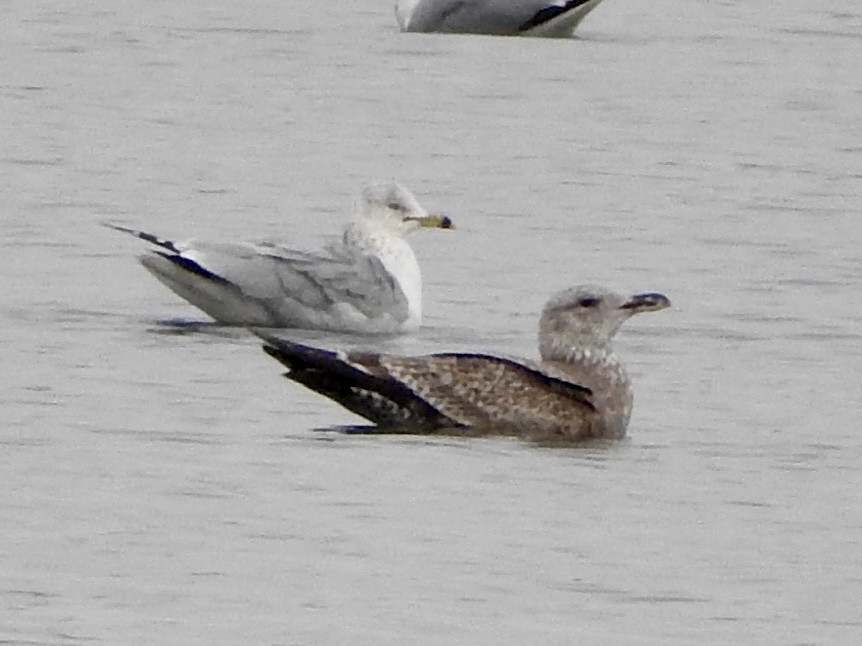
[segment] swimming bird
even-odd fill
[[[540,441],[575,442],[592,438],[620,438],[625,435],[633,404],[631,382],[623,366],[612,351],[611,342],[623,322],[637,313],[662,310],[670,306],[669,298],[659,293],[640,294],[626,298],[603,288],[580,285],[555,294],[544,307],[539,322],[540,362],[487,354],[451,352],[418,356],[400,356],[359,351],[330,351],[264,335],[264,350],[288,368],[285,377],[329,398],[377,425],[378,429],[404,433],[463,432],[470,434],[509,434]]]
[[[411,331],[420,326],[422,317],[420,269],[414,253],[403,236],[421,227],[450,229],[454,227],[448,216],[427,213],[406,187],[394,184],[370,184],[362,191],[358,216],[345,227],[341,240],[316,252],[294,250],[278,244],[241,242],[213,243],[193,240],[179,243],[115,224],[106,225],[154,244],[155,250],[140,257],[142,265],[174,292],[222,324],[255,327],[288,327],[375,334]]]
[[[396,0],[395,13],[402,32],[413,32],[464,33],[498,35],[513,35],[547,37],[570,37],[584,18],[599,4],[602,0]]]

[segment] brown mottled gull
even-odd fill
[[[418,262],[404,235],[421,227],[452,229],[452,221],[446,216],[428,214],[406,188],[394,183],[367,186],[362,193],[358,217],[346,227],[339,244],[332,244],[317,252],[300,251],[271,243],[211,243],[196,241],[177,243],[143,232],[112,224],[107,226],[136,236],[156,246],[155,250],[142,256],[141,263],[163,284],[222,324],[255,327],[289,327],[365,333],[393,333],[417,329],[421,323],[421,276]]]
[[[539,326],[540,362],[473,353],[445,353],[420,356],[398,356],[355,351],[333,352],[267,336],[264,350],[290,369],[285,376],[335,401],[351,411],[375,423],[381,429],[394,429],[398,432],[425,433],[441,430],[470,429],[470,434],[509,434],[542,441],[577,441],[592,438],[623,438],[632,410],[633,397],[629,377],[612,350],[610,342],[624,321],[637,313],[665,309],[671,304],[666,296],[655,293],[641,294],[626,298],[602,288],[580,286],[557,293],[545,304]]]

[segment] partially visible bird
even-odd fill
[[[419,328],[422,319],[421,276],[416,256],[404,236],[421,227],[451,229],[453,225],[449,216],[426,213],[409,190],[395,183],[370,185],[363,190],[357,217],[345,227],[341,240],[315,252],[296,250],[278,244],[241,242],[215,243],[193,240],[179,243],[113,223],[106,226],[133,235],[155,245],[156,249],[140,257],[142,265],[170,289],[223,324],[259,327],[307,328],[370,334],[404,332]]]
[[[495,35],[553,37],[570,37],[581,22],[602,0],[396,0],[395,12],[401,30],[407,32],[466,33]]]
[[[431,433],[442,430],[468,429],[469,434],[510,434],[541,441],[576,442],[592,438],[620,438],[625,435],[634,402],[629,376],[611,349],[611,341],[624,321],[637,313],[662,310],[670,306],[668,297],[654,292],[625,298],[604,288],[580,286],[557,293],[545,305],[539,323],[540,362],[474,353],[444,353],[419,356],[399,356],[358,351],[336,352],[265,336],[264,350],[288,368],[286,377],[327,397],[385,430],[410,433]]]

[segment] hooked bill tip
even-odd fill
[[[421,227],[428,228],[455,229],[453,221],[448,215],[438,214],[432,214],[419,218],[409,218],[417,221]]]
[[[630,309],[638,312],[647,311],[658,311],[670,307],[672,302],[664,295],[660,293],[646,293],[633,296],[625,303],[619,309]]]

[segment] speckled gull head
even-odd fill
[[[610,353],[610,342],[623,323],[632,316],[642,312],[657,311],[670,307],[670,300],[660,293],[648,293],[625,297],[601,287],[589,286],[578,286],[558,292],[549,299],[542,312],[539,327],[539,341],[541,357],[544,361],[567,360],[575,351],[584,350],[599,353]]]
[[[364,188],[361,196],[360,215],[367,220],[381,225],[389,230],[402,235],[423,227],[449,229],[454,228],[451,219],[447,216],[440,214],[429,214],[418,202],[410,191],[397,183],[372,184]]]

